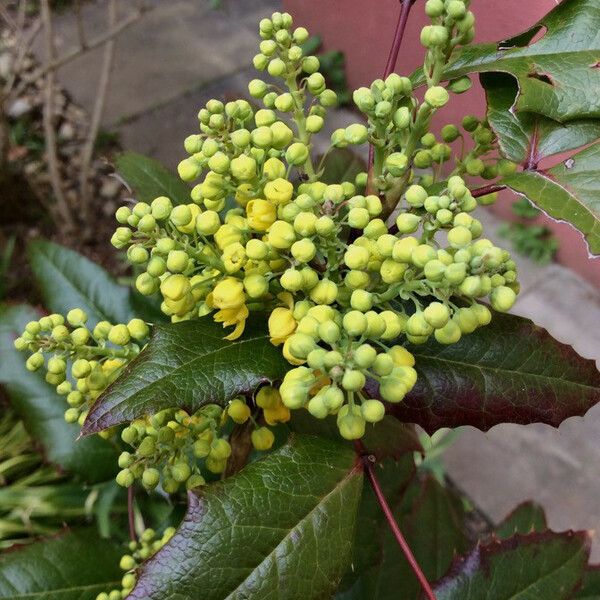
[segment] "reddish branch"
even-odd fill
[[[355,441],[355,447],[362,459],[365,472],[379,504],[391,530],[405,557],[411,569],[417,578],[428,600],[437,600],[424,574],[414,556],[396,521],[392,511],[387,501],[373,468],[375,461],[374,456],[366,454],[366,449],[360,441]]]
[[[493,184],[477,188],[471,191],[472,197],[476,198],[504,190],[507,187],[504,185],[496,184]]]
[[[394,36],[383,75],[383,79],[387,78],[394,70],[397,61],[400,48],[404,35],[409,14],[412,7],[416,0],[400,0],[401,6],[398,21],[396,27]],[[372,193],[373,189],[372,182],[373,175],[374,149],[372,143],[369,147],[367,187],[367,194]]]
[[[135,528],[134,502],[134,491],[133,486],[130,486],[127,491],[128,518],[130,539],[137,542],[137,536]]]

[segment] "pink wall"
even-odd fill
[[[382,74],[395,28],[399,4],[398,0],[283,0],[284,7],[294,16],[296,24],[306,26],[311,32],[322,36],[325,48],[342,50],[346,57],[349,85],[353,89],[362,85],[369,85],[372,80]],[[556,0],[474,0],[471,6],[477,18],[476,33],[476,42],[491,42],[510,37],[528,28],[556,5]],[[580,234],[568,225],[557,223],[544,218],[561,239],[561,248],[558,255],[558,260],[569,266],[600,287],[600,258],[589,260],[586,246]],[[422,6],[424,1],[418,0],[411,14],[398,61],[397,72],[408,75],[422,63],[423,50],[419,42],[420,31],[426,20]],[[458,122],[467,111],[481,116],[486,108],[482,90],[477,83],[472,90],[450,104],[438,120],[438,126],[449,122]],[[514,195],[505,193],[496,210],[504,216],[511,214],[508,208]]]

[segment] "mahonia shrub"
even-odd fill
[[[284,443],[288,430],[331,438],[317,450],[327,456],[322,473],[339,471],[351,482],[365,470],[373,482],[373,466],[354,457],[373,453],[374,460],[406,457],[423,450],[410,423],[415,421],[431,432],[445,425],[473,424],[485,430],[503,419],[526,423],[541,420],[555,425],[598,401],[598,375],[594,367],[520,318],[498,315],[511,309],[519,291],[517,268],[509,253],[489,240],[474,213],[478,206],[493,204],[503,186],[521,191],[520,157],[506,150],[507,131],[500,129],[492,110],[486,119],[468,115],[458,124],[446,124],[437,135],[432,128],[433,116],[471,87],[470,70],[454,66],[474,37],[474,16],[465,0],[427,0],[424,10],[432,22],[420,32],[425,54],[423,69],[410,77],[391,73],[352,93],[361,121],[332,132],[326,154],[315,156],[315,136],[326,134],[327,114],[338,102],[320,70],[319,59],[302,51],[309,31],[294,26],[290,14],[277,12],[259,22],[260,49],[251,62],[262,75],[248,83],[249,100],[210,100],[198,112],[199,130],[183,141],[188,157],[178,163],[179,178],[190,185],[188,197],[161,194],[118,208],[112,245],[124,252],[134,271],[136,293],[158,302],[162,316],[118,322],[93,318],[79,306],[30,321],[13,345],[28,354],[27,370],[45,370],[45,381],[66,399],[65,420],[99,434],[119,449],[117,483],[133,492],[134,487],[176,498],[181,489],[194,490],[181,534],[170,527],[160,534],[150,527],[131,543],[119,566],[126,572],[120,589],[101,592],[96,599],[193,597],[203,584],[160,591],[159,558],[150,560],[137,587],[140,565],[166,545],[166,562],[200,532],[191,526],[213,518],[219,502],[236,513],[225,491],[245,487],[240,471],[260,480],[266,465],[275,465],[261,482],[275,480],[298,497],[314,476],[310,470],[293,478],[299,458],[308,453],[306,440]],[[350,563],[349,544],[335,550],[330,575],[314,589],[309,582],[282,598],[330,597]],[[353,176],[332,181],[327,164],[351,147],[370,147],[370,162]],[[257,522],[283,519],[278,497],[267,496]],[[501,544],[487,551],[512,566],[528,561]],[[267,597],[267,588],[233,594],[225,582],[210,597]],[[488,418],[486,401],[502,402],[503,388],[513,406]],[[208,560],[227,560],[205,540],[194,547]],[[441,572],[427,572],[436,580],[446,572],[454,553],[469,548],[464,538],[453,547]],[[427,483],[426,498],[447,493],[442,484]],[[359,505],[356,495],[340,511],[355,518]],[[353,597],[375,597],[345,578]],[[545,540],[540,537],[522,543],[536,553]],[[439,587],[439,598],[480,598],[446,592]],[[530,368],[530,357],[542,354],[546,359]],[[272,449],[272,463],[255,458]],[[550,116],[544,116],[545,136],[553,127]],[[439,394],[455,406],[445,409],[438,402]],[[562,538],[548,534],[548,543],[562,545]],[[528,175],[537,169],[530,159],[525,166]],[[413,3],[404,1],[401,8],[407,15]],[[546,25],[561,21],[559,10]],[[571,401],[558,403],[557,390]],[[354,521],[339,526],[352,533]],[[536,393],[541,406],[529,407]],[[564,586],[568,594],[580,580]],[[529,120],[519,126],[526,136]],[[492,182],[477,188],[480,178]]]

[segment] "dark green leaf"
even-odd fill
[[[382,542],[388,526],[379,504],[369,481],[365,477],[357,521],[356,533],[353,548],[352,565],[342,580],[336,600],[360,598],[363,591],[368,592],[371,578],[377,578],[380,571],[383,558]],[[412,455],[406,455],[398,461],[391,459],[376,463],[373,467],[387,501],[393,509],[398,510],[406,489],[415,475],[415,467]]]
[[[591,566],[585,572],[582,585],[580,589],[573,597],[577,600],[600,600],[600,567],[596,566]]]
[[[329,184],[335,184],[347,181],[354,183],[357,174],[366,170],[366,165],[363,159],[347,148],[335,148],[327,154],[323,163],[323,173],[319,180]]]
[[[394,511],[395,516],[405,537],[425,575],[429,581],[435,581],[447,572],[456,554],[464,552],[469,546],[464,531],[464,512],[461,499],[432,479],[426,480],[416,496],[412,496],[409,507],[398,505]],[[378,564],[358,577],[351,589],[338,596],[339,600],[395,600],[399,598],[403,600],[418,600],[421,596],[421,588],[410,568],[396,540],[389,530],[385,521],[381,520],[379,531],[380,552]],[[369,531],[378,531],[372,525]]]
[[[137,200],[149,203],[159,196],[167,196],[175,204],[185,204],[190,202],[190,188],[175,174],[155,160],[133,152],[126,152],[116,158],[116,170],[126,183],[133,189]]]
[[[99,593],[109,591],[113,588],[119,588],[122,575],[118,565],[122,550],[113,543],[98,538],[93,529],[81,529],[63,533],[56,537],[18,548],[0,555],[0,600],[23,600],[37,598],[45,600],[94,600]]]
[[[542,532],[547,530],[547,523],[544,509],[539,505],[534,502],[524,502],[508,515],[496,528],[495,533],[498,538],[505,539],[512,537],[515,533],[524,534],[528,534],[534,532]]]
[[[105,440],[97,436],[77,441],[79,425],[65,423],[64,414],[67,406],[63,397],[59,396],[51,386],[46,383],[41,372],[31,373],[25,367],[26,356],[14,348],[13,341],[23,330],[28,321],[38,319],[41,315],[29,306],[22,305],[0,309],[0,383],[5,386],[12,404],[22,420],[31,436],[40,443],[48,461],[88,482],[104,481],[115,475],[117,454],[114,448]]]
[[[575,119],[600,117],[600,70],[597,66],[600,53],[600,38],[597,34],[600,27],[600,15],[597,0],[565,0],[528,31],[518,37],[496,44],[469,45],[458,50],[444,72],[444,78],[450,80],[471,73],[501,72],[510,74],[518,80],[520,93],[515,104],[516,111],[537,113],[561,122]],[[417,83],[423,83],[423,75],[419,72],[414,78]],[[537,41],[530,43],[539,31],[543,31],[542,37]]]
[[[546,532],[525,536],[517,535],[506,541],[495,541],[489,544],[476,547],[472,552],[456,562],[450,574],[440,581],[434,589],[437,600],[523,600],[536,599],[570,600],[581,579],[589,553],[590,540],[587,534],[570,532],[561,534]]]
[[[502,179],[502,183],[531,200],[535,205],[554,219],[568,222],[584,234],[591,253],[596,255],[600,254],[600,143],[596,143],[573,156],[559,165],[544,171],[526,171],[515,173]]]
[[[115,323],[126,322],[134,316],[130,301],[130,292],[128,288],[118,285],[104,269],[75,251],[48,241],[38,240],[30,244],[28,250],[29,258],[46,306],[51,311],[65,315],[71,308],[81,308],[89,314],[89,325],[93,325],[102,319]]]
[[[416,359],[416,368],[419,376],[415,389],[399,404],[390,406],[391,412],[403,422],[417,423],[431,434],[440,428],[471,425],[485,431],[497,424],[507,422],[523,424],[541,422],[557,426],[566,418],[583,414],[600,400],[600,376],[593,361],[581,358],[572,348],[555,340],[543,329],[534,325],[529,319],[494,312],[491,324],[463,337],[458,343],[443,347],[433,339],[422,345],[408,346]],[[371,394],[378,393],[374,384]]]
[[[531,158],[534,164],[547,157],[579,148],[600,138],[600,119],[579,119],[564,123],[533,113],[514,111],[513,107],[518,91],[516,82],[511,76],[504,74],[483,74],[481,80],[486,92],[488,107],[487,118],[498,138],[500,148],[504,156],[517,163],[524,164]]]
[[[418,436],[413,425],[400,422],[391,416],[387,416],[377,424],[367,426],[365,434],[361,441],[367,452],[373,455],[379,460],[391,457],[398,459],[407,453],[423,451]],[[340,436],[335,417],[331,416],[322,420],[317,420],[306,411],[292,411],[289,427],[294,432],[306,434],[323,436],[340,442],[346,443]],[[349,446],[352,442],[347,442]]]
[[[330,598],[350,561],[356,516],[360,498],[362,474],[353,452],[323,438],[298,436],[281,449],[248,466],[239,473],[189,496],[190,505],[185,520],[169,543],[142,568],[138,584],[128,598],[132,600],[195,600],[200,596],[205,600],[276,597],[280,600],[305,600]]]
[[[103,393],[91,409],[82,430],[84,434],[94,433],[108,427],[174,406],[181,407],[194,411],[207,404],[214,403],[225,405],[229,400],[242,393],[250,393],[261,383],[281,379],[289,367],[280,350],[270,343],[265,319],[255,314],[247,321],[246,330],[242,337],[234,341],[223,339],[227,332],[209,315],[198,320],[156,326],[149,344],[114,383]]]

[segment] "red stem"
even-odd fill
[[[135,529],[134,504],[134,491],[133,486],[130,486],[127,491],[128,518],[130,539],[137,542],[137,535]]]
[[[375,494],[378,502],[385,516],[389,526],[407,561],[411,569],[417,578],[428,600],[437,600],[425,576],[417,562],[396,521],[382,490],[373,468],[374,457],[369,455],[364,454],[365,448],[359,440],[355,445],[357,451],[361,453],[363,460],[364,469]]]
[[[472,196],[475,198],[483,196],[506,189],[506,185],[493,184],[477,188],[471,191]]]

